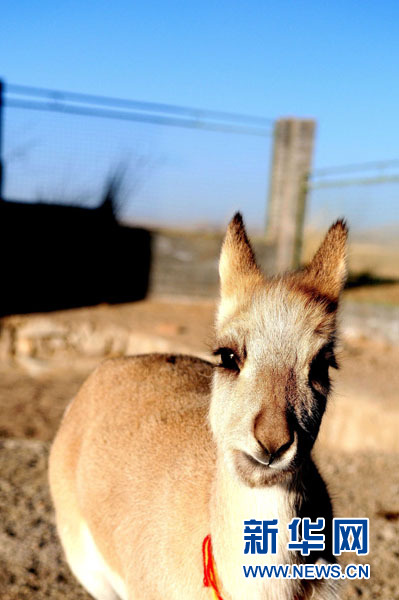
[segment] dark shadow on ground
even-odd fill
[[[395,278],[391,278],[383,277],[376,276],[369,272],[364,272],[355,275],[350,273],[346,283],[345,288],[348,289],[369,286],[376,286],[388,284],[394,284],[399,282],[399,279]]]

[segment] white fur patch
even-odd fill
[[[78,554],[67,553],[68,562],[73,572],[77,578],[89,593],[97,600],[127,600],[128,597],[126,588],[124,583],[120,576],[111,569],[104,560],[97,547],[86,523],[82,522],[80,533],[80,545]]]
[[[223,509],[213,521],[212,527],[216,565],[226,593],[236,600],[286,600],[293,597],[296,583],[292,580],[277,579],[273,580],[245,578],[242,565],[262,566],[266,565],[291,563],[291,556],[287,550],[288,534],[287,525],[294,515],[293,500],[289,491],[284,485],[276,485],[259,488],[250,488],[225,474],[218,480],[218,498],[224,498]],[[244,522],[253,519],[260,521],[265,521],[278,518],[277,554],[244,554],[244,546],[243,533]]]

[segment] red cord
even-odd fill
[[[219,592],[217,584],[217,580],[215,570],[212,549],[211,536],[207,535],[203,540],[202,549],[203,563],[204,571],[204,575],[203,582],[205,587],[211,587],[217,600],[223,600],[223,599]],[[300,600],[296,594],[292,600]]]
[[[211,587],[213,590],[217,600],[224,600],[220,594],[218,589],[213,557],[212,549],[211,536],[207,535],[203,541],[202,549],[204,572],[204,577],[203,582],[205,587]]]

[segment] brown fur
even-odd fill
[[[201,543],[204,537],[211,532],[223,600],[291,600],[295,595],[302,600],[332,600],[339,597],[334,584],[321,581],[274,580],[244,581],[241,564],[301,562],[305,559],[284,549],[286,525],[293,516],[325,517],[328,543],[324,552],[314,552],[306,560],[314,562],[322,558],[333,562],[329,537],[332,512],[327,490],[310,456],[322,418],[329,389],[328,366],[335,366],[334,350],[337,300],[344,281],[346,227],[340,221],[331,228],[311,264],[302,271],[266,280],[257,265],[240,216],[236,215],[228,227],[220,258],[221,298],[217,317],[215,351],[221,363],[215,366],[196,358],[152,355],[107,361],[87,380],[65,415],[50,454],[50,485],[56,509],[58,530],[71,568],[89,591],[100,600],[114,600],[117,594],[129,600],[208,600],[211,594],[202,583]],[[276,556],[255,556],[245,562],[243,552],[243,518],[280,518],[282,541]]]

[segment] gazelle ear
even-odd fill
[[[254,253],[247,236],[241,213],[236,213],[228,226],[221,252],[219,264],[221,299],[219,314],[225,313],[227,303],[231,309],[232,304],[237,304],[244,298],[248,296],[259,283],[264,282],[264,278],[262,273],[257,265]]]
[[[306,283],[311,285],[317,289],[321,294],[335,300],[337,300],[346,280],[347,274],[347,241],[348,229],[344,220],[338,220],[329,229],[321,245],[310,263],[306,268],[304,272],[304,278]]]

